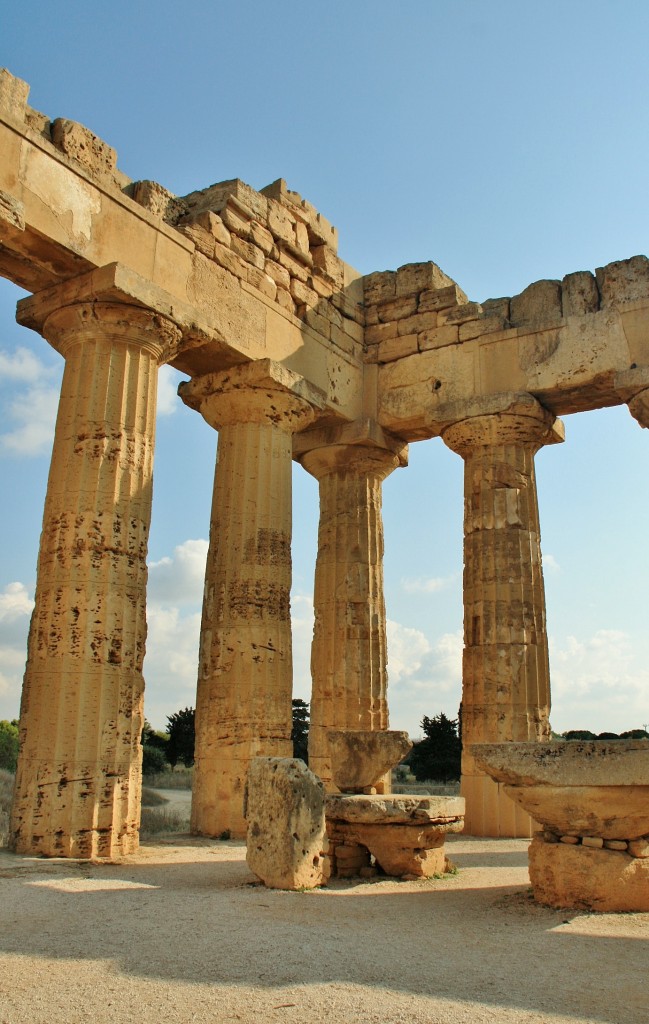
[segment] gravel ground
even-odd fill
[[[220,1021],[349,1024],[444,1024],[598,1022],[645,1024],[649,1021],[649,914],[596,915],[547,909],[536,905],[529,895],[525,841],[452,838],[446,843],[459,874],[420,882],[341,881],[324,890],[296,893],[268,890],[258,885],[246,867],[244,844],[175,836],[143,847],[137,856],[117,865],[17,857],[0,851],[0,1024],[123,1024],[183,1024]]]

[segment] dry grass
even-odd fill
[[[163,833],[186,832],[189,828],[189,819],[187,815],[177,810],[143,807],[141,813],[140,837],[144,838]]]
[[[143,787],[141,797],[141,805],[146,808],[159,807],[169,802],[166,798],[159,793],[147,787]]]
[[[193,768],[179,767],[167,772],[147,774],[143,778],[143,783],[147,788],[162,789],[192,789]]]

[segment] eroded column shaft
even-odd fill
[[[303,400],[281,392],[256,388],[226,389],[209,397],[199,408],[208,422],[219,429],[219,436],[203,611],[196,714],[196,742],[191,827],[195,833],[217,836],[228,830],[232,836],[244,836],[243,797],[249,762],[254,756],[292,756],[292,658],[290,613],[292,492],[292,432],[297,426],[308,423],[313,412]]]
[[[335,445],[314,450],[301,458],[302,465],[320,481],[320,515],[314,597],[315,620],[311,662],[312,682],[309,740],[309,765],[329,790],[333,789],[328,737],[329,730],[384,730],[388,727],[386,626],[383,580],[382,482],[399,463],[398,455],[370,446]]]
[[[157,368],[166,335],[176,330],[150,313],[134,307],[97,303],[66,307],[48,316],[43,333],[62,353],[66,360],[46,499],[20,719],[21,746],[12,819],[12,841],[15,851],[78,857],[111,857],[134,851],[138,843],[143,686],[142,665],[145,649],[146,556],[151,503]]]
[[[473,742],[541,741],[549,738],[550,683],[539,522],[533,456],[544,443],[558,438],[552,435],[553,418],[531,398],[519,408],[487,416],[477,416],[449,427],[443,434],[444,441],[465,459],[464,636],[462,716],[462,792],[466,799],[466,831],[471,834],[493,836],[530,836],[531,820],[491,779],[478,771],[468,748]]]

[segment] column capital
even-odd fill
[[[441,438],[449,448],[464,457],[477,449],[502,445],[519,444],[529,446],[537,450],[544,445],[563,442],[565,436],[563,423],[547,410],[530,394],[506,393],[484,397],[462,405],[463,415],[455,420],[448,420],[440,429]]]
[[[314,419],[317,411],[324,407],[324,395],[301,376],[273,361],[265,359],[243,364],[222,372],[206,374],[181,383],[178,389],[179,396],[187,406],[200,412],[207,423],[217,430],[233,424],[252,423],[264,423],[282,428],[291,433],[306,428]]]
[[[634,396],[628,402],[628,407],[631,414],[641,427],[645,428],[649,428],[649,387]]]
[[[73,345],[86,342],[95,335],[112,343],[135,345],[147,351],[160,363],[165,362],[170,352],[176,347],[181,337],[181,331],[169,320],[154,311],[119,302],[88,301],[64,306],[51,312],[42,323],[41,334],[65,358]]]
[[[298,460],[306,471],[319,480],[331,474],[341,472],[350,472],[360,475],[372,476],[380,480],[384,479],[395,469],[405,464],[400,458],[399,454],[387,449],[369,445],[353,444],[336,444],[313,449],[303,454]]]
[[[179,347],[183,333],[175,322],[171,305],[162,291],[152,287],[131,270],[117,262],[93,270],[36,293],[18,302],[16,320],[21,324],[43,335],[54,348],[65,356],[71,345],[94,335],[119,343],[141,345],[152,353],[159,363],[172,361]]]

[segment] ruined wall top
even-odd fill
[[[50,289],[63,288],[61,301],[74,301],[77,279],[90,294],[145,306],[171,319],[183,334],[172,364],[192,376],[222,371],[244,361],[271,358],[302,376],[325,395],[317,427],[372,421],[402,442],[435,435],[446,412],[485,394],[530,393],[556,414],[626,401],[649,383],[649,260],[643,255],[528,286],[519,295],[474,302],[431,260],[362,276],[338,256],[338,230],[281,178],[258,191],[236,178],[179,197],[155,181],[132,181],[118,169],[116,151],[81,124],[64,118],[50,119],[28,105],[29,85],[0,68],[0,272],[36,294],[19,305],[19,320],[40,331],[44,313],[57,299]]]

